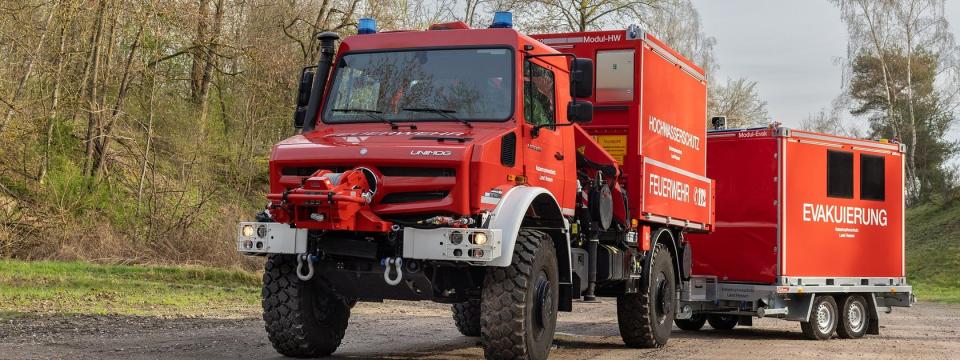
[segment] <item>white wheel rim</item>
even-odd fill
[[[816,314],[817,326],[819,331],[824,334],[831,332],[833,323],[833,316],[832,312],[829,307],[827,303],[822,303],[818,306]]]
[[[853,301],[847,311],[847,319],[851,329],[854,333],[858,333],[862,331],[865,325],[865,320],[863,308],[861,304]]]

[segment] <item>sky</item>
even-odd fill
[[[799,127],[802,120],[824,108],[829,108],[831,101],[841,92],[842,66],[838,59],[846,55],[847,30],[840,18],[839,9],[828,0],[692,0],[701,15],[704,33],[717,39],[715,52],[719,65],[718,73],[713,80],[723,82],[727,78],[745,77],[758,82],[760,97],[768,103],[768,111],[772,119],[791,127]],[[960,0],[946,0],[946,12],[952,31],[960,37]],[[957,128],[953,130],[954,137],[960,133]]]

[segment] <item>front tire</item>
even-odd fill
[[[481,307],[480,300],[469,300],[469,301],[452,305],[453,316],[457,329],[462,335],[472,337],[477,337],[481,335]]]
[[[707,319],[711,327],[717,330],[730,330],[736,327],[739,321],[739,317],[735,315],[721,315],[716,314],[710,315]]]
[[[656,348],[663,347],[669,339],[675,314],[674,302],[675,298],[675,288],[674,267],[670,251],[662,244],[657,244],[654,250],[649,280],[646,289],[639,289],[638,293],[620,295],[617,299],[617,314],[620,333],[624,342],[628,347],[641,348]]]
[[[546,359],[552,346],[556,323],[559,300],[558,269],[556,254],[552,240],[547,234],[540,231],[521,229],[518,235],[510,266],[501,268],[489,268],[484,279],[481,299],[481,339],[486,359],[530,359],[535,360]]]
[[[866,332],[870,324],[870,318],[866,301],[862,295],[850,295],[845,298],[841,307],[840,316],[840,323],[837,328],[836,332],[840,338],[851,339],[861,338]]]
[[[809,321],[805,322],[801,322],[801,329],[806,337],[811,340],[826,340],[831,338],[837,327],[838,321],[838,314],[836,302],[832,296],[826,295],[820,295],[815,298]]]
[[[674,322],[680,330],[689,331],[699,331],[703,327],[707,320],[706,316],[702,314],[698,314],[696,315],[692,315],[690,319],[675,319]]]
[[[316,280],[309,282],[301,281],[296,274],[296,257],[289,255],[271,255],[266,263],[263,279],[262,302],[265,327],[269,339],[276,351],[288,357],[321,357],[330,355],[337,349],[343,339],[350,315],[349,303]]]

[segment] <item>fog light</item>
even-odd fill
[[[453,231],[455,232],[450,233],[449,239],[452,245],[460,245],[463,241],[463,233],[462,233],[458,231]]]
[[[485,233],[481,232],[476,232],[478,233],[473,233],[471,236],[471,243],[472,243],[476,245],[483,245],[487,243],[487,236]]]
[[[261,238],[263,238],[265,237],[267,233],[267,228],[264,226],[262,225],[257,228],[257,236]]]
[[[470,257],[479,258],[483,257],[484,255],[484,251],[481,249],[470,249],[468,253]]]
[[[241,231],[242,236],[247,237],[251,237],[255,234],[255,230],[254,226],[250,225],[243,225]]]

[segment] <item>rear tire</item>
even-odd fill
[[[338,348],[344,336],[348,323],[350,312],[349,303],[331,291],[316,279],[311,282],[301,281],[296,274],[296,257],[289,255],[271,255],[265,265],[262,294],[263,317],[268,338],[277,352],[290,357],[321,357],[330,355]]]
[[[540,231],[521,229],[517,237],[511,265],[503,268],[488,268],[483,285],[481,300],[481,340],[486,359],[524,359],[537,360],[546,359],[552,346],[556,323],[559,300],[558,264],[553,243],[549,235]]]
[[[699,331],[703,327],[707,320],[706,316],[702,314],[693,315],[690,319],[675,319],[674,322],[678,328],[682,330],[689,331]]]
[[[736,327],[739,321],[739,316],[733,315],[729,315],[713,314],[715,315],[710,315],[707,319],[711,327],[717,330],[730,330]]]
[[[805,336],[811,340],[826,340],[831,338],[837,327],[838,321],[838,314],[836,301],[832,296],[826,295],[819,295],[814,300],[809,321],[805,322],[801,322],[801,328]]]
[[[670,252],[663,244],[657,244],[654,249],[649,280],[646,289],[641,289],[636,293],[620,295],[617,299],[617,314],[620,333],[624,342],[628,347],[639,348],[656,348],[663,347],[669,339],[675,314],[675,283],[674,266]]]
[[[466,302],[455,304],[452,307],[453,317],[457,328],[462,335],[472,337],[479,337],[481,334],[481,307],[480,300],[470,300]]]
[[[862,295],[850,295],[845,298],[841,307],[840,316],[840,323],[836,330],[837,334],[840,338],[851,339],[861,338],[866,332],[870,325],[870,318],[866,301]]]

